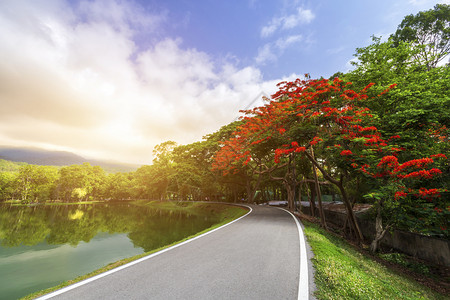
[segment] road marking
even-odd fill
[[[35,299],[36,300],[42,300],[49,299],[56,296],[71,290],[89,283],[98,279],[102,278],[119,271],[136,264],[156,256],[191,242],[232,224],[232,223],[236,222],[250,214],[252,211],[252,207],[245,205],[238,205],[249,208],[249,212],[235,220],[232,221],[219,227],[200,235],[170,247],[154,253],[131,262],[97,275],[79,282],[68,286],[43,296]]]
[[[296,223],[298,229],[300,248],[300,260],[299,281],[298,300],[309,299],[309,280],[308,263],[306,246],[304,234],[301,226],[297,218],[289,211],[282,208],[278,208],[285,211],[289,213],[294,219]]]

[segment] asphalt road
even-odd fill
[[[189,242],[122,269],[86,283],[81,282],[76,288],[68,287],[60,295],[48,294],[54,299],[253,299],[306,299],[309,292],[303,289],[309,283],[303,284],[300,280],[300,244],[301,238],[295,220],[288,212],[273,207],[252,206],[253,211],[249,215],[227,226]],[[302,279],[307,280],[309,276],[302,273]]]

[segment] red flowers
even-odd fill
[[[418,168],[423,168],[430,164],[434,162],[432,158],[420,158],[422,159],[417,159],[408,161],[398,166],[397,171],[401,171],[411,167]]]
[[[402,191],[397,191],[399,192],[396,192],[394,196],[395,200],[397,200],[401,198],[405,198],[408,194],[407,193]]]
[[[421,188],[420,187],[418,196],[422,198],[423,198],[439,197],[440,196],[439,194],[439,190],[437,189],[431,189]]]
[[[316,145],[319,141],[323,141],[324,140],[320,138],[316,136],[317,137],[314,137],[312,141],[311,140],[310,145]]]
[[[386,156],[382,158],[378,164],[377,167],[383,167],[381,166],[385,165],[391,168],[394,168],[398,166],[398,159],[394,156]]]
[[[412,178],[420,178],[431,179],[436,174],[442,174],[442,171],[438,169],[434,168],[430,170],[423,170],[412,172],[408,174],[404,175],[400,174],[396,176],[401,179]]]
[[[344,150],[339,154],[343,156],[348,156],[353,154],[352,151],[348,150]]]
[[[370,83],[361,91],[353,91],[343,80],[335,79],[331,83],[328,79],[319,80],[301,79],[290,82],[282,82],[278,85],[279,89],[264,106],[245,111],[245,117],[230,139],[226,141],[215,156],[215,166],[217,170],[227,170],[248,164],[252,168],[259,163],[258,156],[273,157],[275,163],[279,163],[283,157],[296,155],[306,151],[309,146],[317,147],[317,157],[326,163],[329,159],[337,174],[341,171],[361,172],[365,176],[382,179],[377,181],[380,186],[391,185],[393,189],[386,189],[386,198],[400,200],[407,197],[437,197],[440,189],[407,190],[407,186],[417,187],[422,179],[425,183],[443,172],[432,165],[439,159],[447,159],[446,155],[438,154],[401,163],[398,158],[403,149],[393,141],[401,138],[397,134],[386,139],[374,124],[374,118],[369,108],[363,106],[362,101],[368,98],[366,93],[375,83]],[[437,128],[429,133],[432,137],[440,137],[447,133]],[[392,84],[382,92],[380,96],[395,88],[397,84]],[[330,155],[324,153],[322,148],[327,148]],[[401,185],[405,185],[400,191],[396,188]]]

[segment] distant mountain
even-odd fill
[[[140,166],[136,165],[116,162],[88,159],[70,152],[64,151],[53,151],[36,148],[13,147],[7,146],[0,146],[0,159],[17,162],[24,162],[29,164],[42,165],[65,166],[77,164],[81,164],[87,162],[92,165],[101,167],[108,172],[127,172],[134,171]]]

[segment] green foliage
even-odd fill
[[[430,276],[430,270],[428,266],[422,263],[417,262],[413,262],[407,259],[406,255],[399,253],[382,253],[384,254],[379,254],[378,256],[387,261],[394,263],[412,270],[413,271],[422,274],[426,276]]]
[[[18,172],[20,168],[24,165],[26,165],[26,163],[22,162],[15,162],[2,159],[0,159],[0,172]]]
[[[431,68],[423,53],[434,51],[430,47],[412,37],[407,38],[406,33],[429,35],[431,31],[436,30],[443,18],[436,10],[448,10],[448,5],[437,7],[432,11],[406,17],[395,36],[384,42],[374,36],[372,45],[355,50],[357,59],[354,70],[345,75],[345,79],[353,82],[355,86],[362,87],[372,82],[376,83],[369,95],[374,97],[393,84],[397,84],[396,88],[377,100],[368,100],[367,105],[376,116],[376,127],[387,137],[397,137],[396,144],[403,150],[398,153],[398,161],[407,161],[439,153],[450,154],[450,118],[450,70],[449,66],[437,67],[433,64]],[[380,199],[390,200],[383,205],[383,220],[393,220],[397,227],[404,230],[442,236],[447,235],[449,231],[447,219],[450,212],[446,209],[450,203],[449,192],[444,192],[440,198],[435,198],[432,202],[426,199],[415,197],[407,197],[398,201],[391,201],[389,189],[397,184],[392,182],[381,185],[366,177],[362,179],[364,185],[372,187],[367,193],[381,192]],[[447,161],[436,162],[436,168],[441,169],[443,174],[432,179],[412,181],[408,182],[409,187],[417,190],[421,188],[440,188],[444,190],[450,190],[450,173]],[[448,44],[448,33],[442,32],[435,37]],[[415,27],[414,33],[408,27]],[[446,29],[448,32],[448,13]],[[419,29],[422,25],[426,30]]]
[[[415,55],[415,59],[421,61],[426,65],[428,70],[432,68],[436,67],[437,63],[443,59],[449,54],[450,46],[449,40],[450,36],[450,5],[446,4],[437,4],[434,9],[420,12],[415,15],[409,15],[405,17],[392,37],[395,42],[398,43],[402,41],[416,44],[422,46],[422,50]]]
[[[0,172],[0,202],[4,200],[8,200],[13,198],[15,191],[14,184],[15,180],[16,182],[17,172],[12,172],[2,171],[4,172]]]
[[[24,165],[20,169],[14,183],[15,188],[19,198],[23,203],[27,203],[35,201],[44,201],[50,199],[55,187],[55,183],[58,177],[58,170],[56,167],[48,166]]]
[[[106,179],[106,174],[102,168],[98,166],[91,166],[88,162],[81,165],[74,165],[63,167],[59,170],[59,178],[57,184],[56,197],[66,201],[83,199],[84,200],[101,199],[103,196]]]
[[[120,200],[129,199],[133,198],[133,193],[132,195],[133,190],[132,181],[133,176],[132,173],[116,173],[107,175],[105,182],[105,187],[103,195],[105,199]]]
[[[428,70],[415,60],[413,56],[421,50],[419,46],[415,46],[405,42],[400,42],[396,45],[392,39],[382,43],[379,38],[373,37],[374,43],[364,48],[357,49],[356,56],[359,60],[354,63],[357,68],[345,75],[345,79],[353,82],[356,87],[360,88],[372,82],[377,83],[371,90],[371,96],[375,96],[392,84],[397,84],[395,89],[383,97],[368,101],[367,105],[375,115],[379,123],[375,125],[388,136],[401,136],[397,143],[407,150],[401,153],[401,158],[407,160],[436,153],[449,153],[450,149],[448,141],[450,119],[446,116],[450,115],[450,67],[438,67]]]

